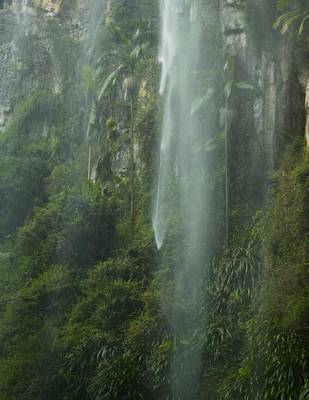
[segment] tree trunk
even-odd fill
[[[89,147],[88,160],[88,180],[92,179],[91,178],[91,166],[92,150],[92,145],[93,144],[89,143]]]
[[[130,107],[130,162],[131,166],[130,170],[131,174],[131,202],[130,206],[131,210],[131,233],[132,239],[134,236],[135,214],[135,171],[134,150],[134,140],[133,107],[133,95],[131,92]]]
[[[229,139],[228,134],[228,100],[226,96],[225,103],[225,242],[226,248],[228,251],[229,245],[229,172],[228,151],[229,153],[228,142]]]

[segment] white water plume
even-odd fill
[[[86,64],[90,62],[93,52],[98,33],[105,13],[106,4],[105,0],[93,0],[90,2],[89,13],[89,17],[87,25],[87,36],[85,41],[84,50],[84,58],[83,63]]]
[[[193,103],[198,92],[197,83],[193,73],[199,68],[200,61],[199,52],[199,42],[201,26],[197,13],[197,2],[193,0],[189,1],[165,0],[161,6],[161,46],[159,58],[162,65],[160,92],[164,99],[164,108],[162,132],[160,150],[160,163],[158,181],[153,216],[153,224],[158,249],[162,246],[174,208],[173,192],[177,191],[181,205],[188,235],[195,235],[192,220],[199,219],[204,188],[200,183],[200,177],[194,178],[194,174],[203,167],[204,162],[197,150],[200,139],[200,121],[192,111]]]
[[[210,54],[212,36],[205,38],[203,28],[205,23],[204,16],[211,13],[214,3],[210,0],[161,0],[161,42],[159,58],[162,66],[160,92],[163,102],[163,116],[160,149],[160,161],[153,210],[153,227],[158,250],[162,247],[167,236],[171,234],[172,245],[177,252],[177,261],[171,267],[173,271],[173,287],[170,291],[170,304],[165,304],[169,310],[169,325],[174,337],[181,343],[190,341],[201,323],[199,298],[205,267],[210,258],[212,235],[212,229],[209,225],[209,219],[211,198],[208,167],[210,163],[210,154],[207,150],[207,143],[217,134],[216,115],[213,111],[219,109],[210,98],[215,92],[215,78],[205,78],[206,72],[213,70],[214,60]],[[181,351],[176,351],[175,358],[171,366],[171,388],[174,397],[193,400],[196,394],[201,357],[201,351],[191,349],[189,359],[183,364]],[[178,370],[181,363],[183,372]],[[196,371],[192,375],[192,368]]]
[[[36,15],[36,12],[34,7],[29,4],[29,0],[18,0],[20,1],[15,0],[13,3],[13,7],[16,11],[18,25],[17,28],[18,33],[21,33],[27,36],[29,32],[35,30],[36,28],[36,24],[34,23]]]

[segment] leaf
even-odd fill
[[[139,27],[132,37],[134,41],[140,36],[140,30]]]
[[[298,14],[298,12],[294,11],[289,12],[285,13],[278,17],[273,25],[274,30],[279,28],[281,24],[283,24],[292,17]]]
[[[215,93],[213,89],[209,89],[206,94],[206,95],[194,101],[190,112],[190,116],[192,116],[203,106],[213,97],[214,93]]]
[[[95,123],[97,116],[96,102],[92,101],[90,113],[89,120],[87,128],[86,138],[88,139],[90,135],[91,128]]]
[[[105,79],[101,88],[98,98],[99,102],[101,100],[106,90],[111,83],[112,82],[116,82],[116,80],[114,80],[122,69],[124,65],[122,64],[121,64]]]
[[[130,54],[130,58],[134,58],[138,59],[141,53],[148,47],[149,43],[145,43],[145,44],[135,46],[131,53]]]
[[[220,134],[213,138],[208,140],[207,141],[205,145],[205,151],[208,152],[215,150],[224,143],[224,133],[220,133]]]
[[[225,93],[226,99],[230,99],[229,98],[231,94],[232,88],[234,82],[232,81],[228,81],[230,82],[227,82],[224,89]]]
[[[300,14],[296,15],[288,19],[283,25],[281,29],[281,34],[285,34],[289,29],[292,24],[298,19],[300,18]]]
[[[301,35],[303,33],[305,25],[306,20],[309,19],[309,13],[306,15],[305,16],[302,21],[299,29],[299,34]]]
[[[117,32],[122,42],[128,47],[132,44],[131,43],[130,41],[124,32],[121,28],[121,27],[117,25],[113,25],[114,30]]]

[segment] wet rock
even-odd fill
[[[41,8],[45,11],[50,13],[53,15],[58,15],[61,10],[62,0],[42,0],[41,3]]]

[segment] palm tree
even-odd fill
[[[136,96],[137,83],[135,73],[137,64],[142,58],[149,44],[148,42],[143,41],[143,37],[140,28],[129,38],[118,25],[113,25],[114,31],[119,37],[120,41],[120,45],[111,52],[103,52],[99,60],[100,61],[112,55],[113,62],[111,67],[112,71],[104,75],[100,81],[100,89],[95,103],[100,103],[104,97],[109,87],[117,84],[121,86],[124,94],[124,101],[128,101],[130,109],[129,117],[130,157],[130,199],[131,227],[132,237],[134,234],[135,212],[135,158],[134,149],[135,145],[134,126],[134,103]]]

